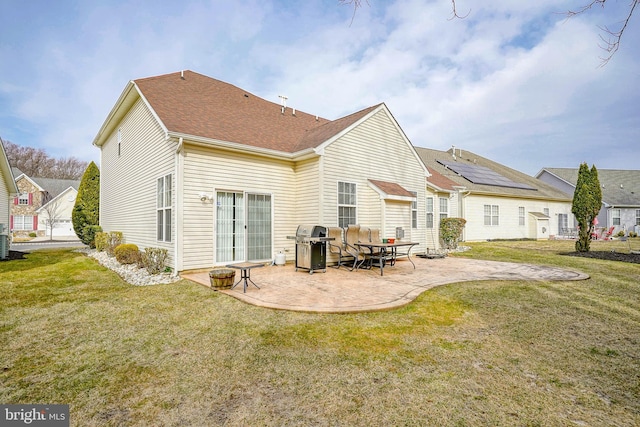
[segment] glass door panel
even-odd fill
[[[245,226],[244,197],[244,193],[228,192],[217,192],[216,202],[216,260],[218,263],[229,262],[237,262],[245,260]]]

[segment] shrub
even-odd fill
[[[133,244],[121,244],[116,246],[114,250],[116,260],[122,264],[133,264],[138,262],[140,255],[137,245]]]
[[[83,232],[83,237],[84,239],[83,244],[86,240],[86,244],[91,248],[95,248],[95,235],[100,232],[102,232],[102,228],[100,226],[96,225],[88,225],[84,227]]]
[[[629,237],[634,238],[638,237],[638,234],[634,231],[630,231],[629,233]]]
[[[30,232],[28,235],[28,236],[33,238],[37,237],[37,234],[34,232]]]
[[[456,248],[466,221],[464,218],[443,218],[440,223],[440,236],[446,248],[451,249]]]
[[[81,180],[72,213],[72,222],[74,230],[79,239],[85,244],[91,247],[95,247],[94,238],[96,233],[101,230],[96,229],[99,223],[99,183],[100,173],[98,167],[92,161],[85,171]]]
[[[621,230],[622,231],[620,231],[615,235],[618,237],[623,237],[625,236],[625,232]]]
[[[114,252],[116,247],[122,243],[123,237],[123,233],[118,231],[112,231],[108,233],[106,251],[110,256],[114,256],[115,254]]]
[[[165,270],[165,265],[168,255],[168,250],[159,248],[147,247],[143,255],[143,263],[149,274],[159,274]]]
[[[108,233],[104,232],[97,232],[94,239],[95,245],[96,250],[100,252],[105,251],[108,245]]]

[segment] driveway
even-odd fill
[[[301,269],[296,272],[293,264],[288,263],[284,266],[269,266],[251,270],[251,278],[261,289],[250,285],[245,294],[241,283],[232,290],[217,291],[254,305],[269,308],[295,311],[329,313],[341,313],[362,312],[393,309],[408,304],[424,291],[443,284],[468,281],[487,280],[565,281],[589,279],[588,275],[580,272],[556,267],[488,261],[451,257],[440,259],[413,258],[416,268],[407,260],[399,260],[394,267],[384,268],[384,276],[380,276],[380,269],[349,271],[343,267],[339,269],[329,267],[326,272],[309,273]],[[208,271],[182,274],[182,277],[210,287]],[[237,271],[236,282],[240,278]]]

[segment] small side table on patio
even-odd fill
[[[251,269],[256,268],[264,267],[264,264],[257,263],[243,262],[244,263],[233,264],[229,264],[225,266],[228,268],[238,269],[241,270],[241,276],[237,283],[232,286],[231,289],[235,288],[239,283],[244,281],[243,287],[243,291],[245,294],[249,282],[251,282],[256,288],[261,289],[250,279],[250,273]]]

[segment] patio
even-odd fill
[[[409,260],[399,260],[394,267],[386,268],[382,277],[378,269],[350,271],[344,268],[337,269],[328,267],[326,273],[318,272],[311,274],[304,270],[295,271],[294,263],[288,263],[284,266],[268,266],[251,271],[251,278],[261,289],[249,285],[245,294],[241,283],[232,290],[222,290],[218,291],[253,305],[269,308],[296,311],[326,313],[353,313],[393,309],[408,304],[424,291],[443,284],[476,280],[582,280],[590,278],[586,274],[570,270],[553,267],[449,257],[437,259],[412,258],[416,265],[415,271]],[[209,271],[184,273],[181,277],[210,287]],[[235,282],[240,278],[237,272]]]

